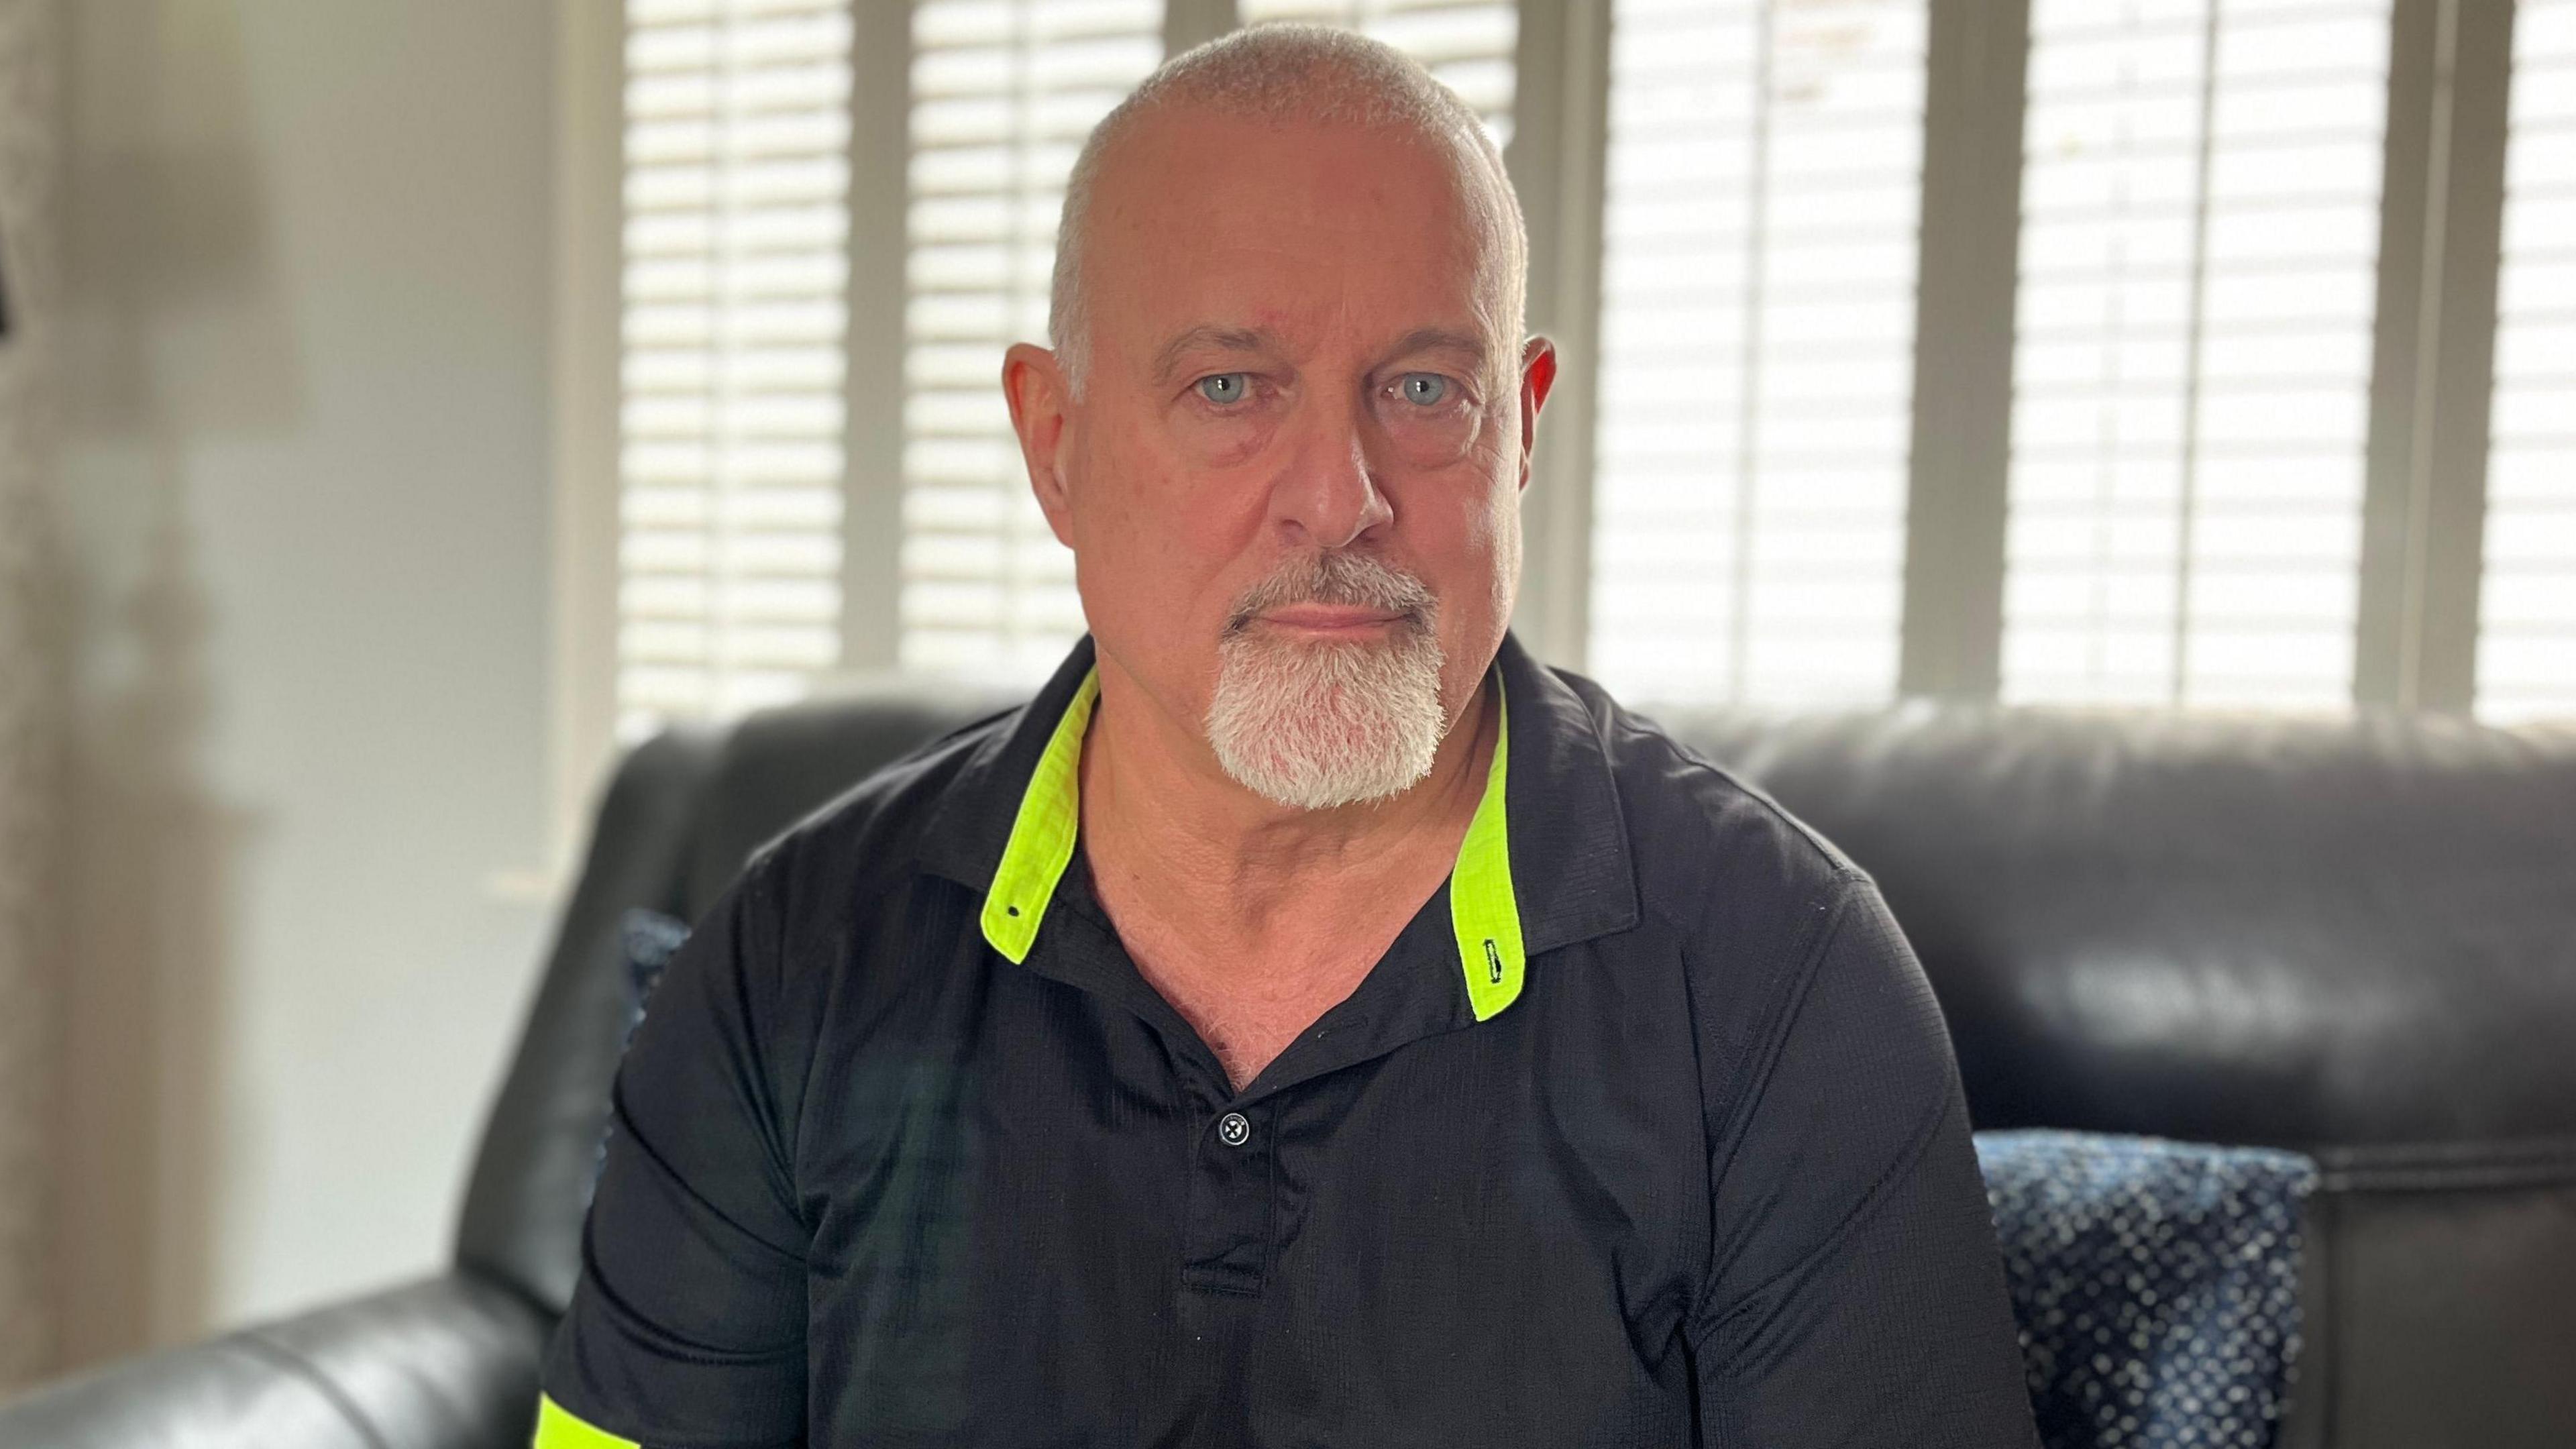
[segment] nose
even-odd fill
[[[1393,521],[1394,510],[1371,459],[1364,430],[1365,418],[1358,406],[1314,409],[1291,461],[1274,486],[1272,502],[1273,523],[1289,535],[1287,542],[1296,547],[1329,550],[1349,545]]]

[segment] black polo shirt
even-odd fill
[[[1359,985],[1237,1093],[1207,1045],[1139,974],[1094,895],[1077,843],[1079,747],[1097,689],[1086,640],[1029,706],[961,731],[872,778],[762,851],[675,957],[615,1081],[612,1140],[584,1236],[583,1273],[544,1367],[540,1446],[1299,1446],[2028,1445],[2034,1438],[2013,1326],[1946,1032],[1922,974],[1870,881],[1822,839],[1580,678],[1541,667],[1508,639],[1496,660],[1505,728],[1458,866]]]

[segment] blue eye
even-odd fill
[[[1444,399],[1449,389],[1448,379],[1436,374],[1415,373],[1405,375],[1400,383],[1400,392],[1405,401],[1424,407],[1435,405]]]
[[[1248,374],[1237,372],[1213,375],[1200,379],[1196,385],[1197,389],[1206,400],[1221,406],[1231,405],[1242,400],[1248,390]]]

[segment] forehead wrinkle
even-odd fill
[[[1349,346],[1374,354],[1378,366],[1405,352],[1441,350],[1463,357],[1481,386],[1490,385],[1516,339],[1507,335],[1503,244],[1456,164],[1440,166],[1447,205],[1432,217],[1433,230],[1404,245],[1439,264],[1405,288],[1403,297],[1368,299],[1365,277],[1384,270],[1343,245],[1347,237],[1371,234],[1377,220],[1365,213],[1326,205],[1285,224],[1231,236],[1208,235],[1200,213],[1216,199],[1195,189],[1144,185],[1152,168],[1131,171],[1124,157],[1105,175],[1090,262],[1119,274],[1118,286],[1172,292],[1182,275],[1238,276],[1232,286],[1249,285],[1255,314],[1271,313],[1295,323],[1285,329],[1275,321],[1225,317],[1186,324],[1157,344],[1146,342],[1139,375],[1161,385],[1172,380],[1194,350],[1263,354],[1293,361],[1311,344]],[[1391,340],[1380,326],[1427,312],[1434,318]],[[1174,236],[1194,239],[1181,254],[1164,255]],[[1337,344],[1306,335],[1316,327],[1341,335]],[[1112,308],[1141,322],[1138,307]]]

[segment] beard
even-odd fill
[[[1298,809],[1329,809],[1393,796],[1428,776],[1447,723],[1439,689],[1444,656],[1434,625],[1437,600],[1419,579],[1363,554],[1331,552],[1296,558],[1238,600],[1219,645],[1220,671],[1204,727],[1215,756],[1229,777],[1272,802]],[[1358,606],[1401,615],[1383,639],[1297,640],[1257,626],[1256,617],[1267,610],[1302,602]]]

